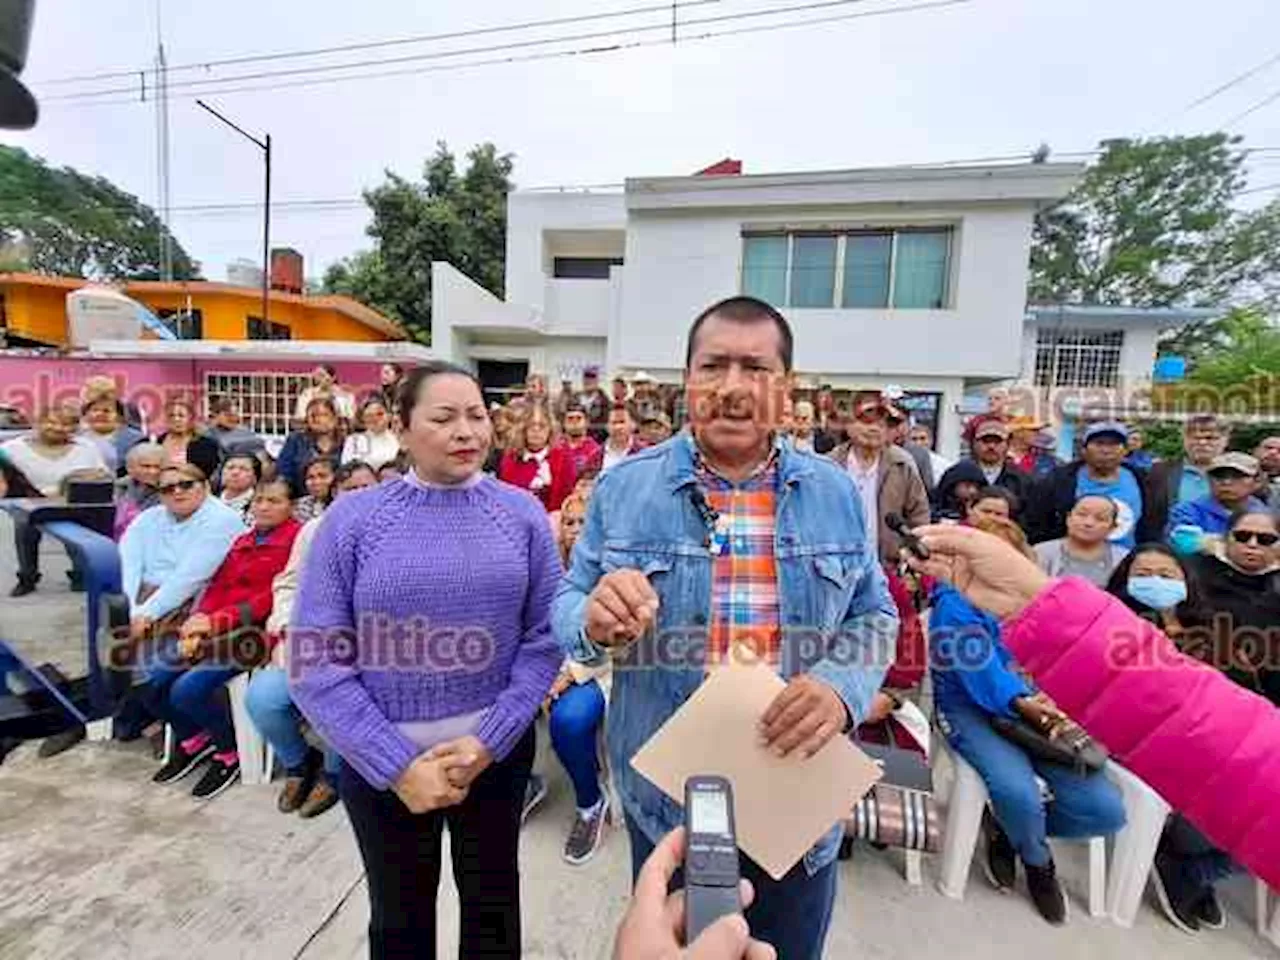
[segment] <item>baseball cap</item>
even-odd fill
[[[584,379],[593,379],[598,378],[599,372],[599,367],[591,365],[584,368],[583,373]]]
[[[852,410],[852,416],[856,419],[864,419],[868,417],[886,418],[890,417],[890,408],[878,394],[874,396],[865,396],[855,401]]]
[[[1010,435],[1010,430],[1008,424],[1000,418],[994,417],[988,417],[981,420],[977,423],[973,431],[974,440],[992,436],[1007,440]]]
[[[1213,458],[1207,472],[1211,474],[1220,471],[1235,471],[1251,477],[1256,476],[1259,471],[1258,461],[1252,456],[1241,452],[1227,452]]]
[[[641,370],[636,372],[631,378],[633,383],[650,383],[654,382],[653,378],[645,371]]]
[[[1128,429],[1124,424],[1117,422],[1100,422],[1089,425],[1084,432],[1083,441],[1086,444],[1096,439],[1107,437],[1112,437],[1123,443],[1128,441]]]

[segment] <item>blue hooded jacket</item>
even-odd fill
[[[1012,668],[1013,656],[1001,640],[999,620],[970,603],[961,593],[949,585],[938,582],[931,594],[932,607],[929,619],[930,662],[935,704],[944,715],[948,706],[974,706],[991,715],[1016,717],[1011,704],[1017,698],[1034,694],[1034,688]]]

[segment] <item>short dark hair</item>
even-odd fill
[[[1271,521],[1274,526],[1280,529],[1280,520],[1268,507],[1245,506],[1233,511],[1228,520],[1227,533],[1233,532],[1241,522],[1251,516],[1262,516]]]
[[[265,479],[260,479],[255,485],[255,494],[263,492],[272,488],[279,487],[285,492],[287,498],[291,498],[291,489],[288,480],[282,476],[275,476]]]
[[[1076,497],[1072,504],[1071,510],[1073,511],[1081,502],[1087,499],[1100,499],[1109,503],[1112,509],[1113,521],[1113,525],[1118,523],[1120,510],[1119,504],[1117,500],[1102,493],[1086,493]]]
[[[302,476],[305,477],[313,467],[320,465],[326,466],[330,471],[336,475],[338,467],[337,463],[332,456],[320,455],[315,455],[308,459],[305,463]]]
[[[361,460],[354,460],[344,463],[335,473],[335,483],[340,485],[345,482],[356,473],[362,471],[367,471],[376,478],[378,472],[368,463]]]
[[[713,316],[739,324],[752,324],[768,321],[774,324],[778,332],[780,356],[785,372],[791,372],[793,361],[794,339],[789,323],[778,310],[763,300],[747,296],[733,296],[720,301],[708,307],[695,318],[688,332],[685,367],[687,371],[691,366],[697,337],[703,324]]]
[[[263,469],[261,460],[255,455],[250,453],[233,453],[225,458],[219,468],[219,473],[228,464],[234,461],[244,461],[250,464],[250,468],[254,474],[255,481],[261,481]]]
[[[483,395],[483,386],[474,373],[463,367],[445,361],[433,360],[414,367],[400,382],[397,391],[395,406],[398,412],[402,426],[407,430],[410,424],[412,413],[424,384],[436,377],[449,375],[465,377],[472,382]]]
[[[216,416],[228,412],[238,412],[240,408],[239,402],[229,397],[219,397],[211,401],[209,406],[210,416]]]
[[[328,375],[336,380],[337,378],[337,373],[336,368],[334,365],[327,363],[322,363],[317,365],[318,368],[325,371]]]

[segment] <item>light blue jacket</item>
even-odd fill
[[[1225,535],[1228,529],[1232,511],[1210,496],[1187,502],[1178,503],[1170,511],[1165,534],[1167,540],[1177,526],[1187,525],[1198,527],[1206,534],[1219,536]],[[1249,497],[1241,509],[1267,511],[1267,504],[1254,497]]]
[[[130,604],[130,616],[161,617],[175,610],[202,590],[224,560],[232,544],[247,529],[240,514],[212,496],[206,496],[204,504],[184,521],[176,521],[164,505],[153,506],[140,513],[128,526],[120,542],[123,587]],[[143,604],[136,603],[139,589],[145,583],[159,587]]]
[[[584,637],[587,597],[604,573],[628,567],[644,572],[660,599],[657,628],[614,659],[613,683],[606,729],[614,779],[626,812],[654,841],[684,821],[681,808],[630,767],[631,758],[698,687],[705,677],[704,654],[711,605],[712,557],[707,545],[707,525],[690,496],[696,486],[692,439],[685,433],[633,455],[602,474],[590,498],[586,519],[553,608],[553,630],[570,656],[586,664],[602,663],[605,653]],[[858,496],[849,475],[827,459],[781,443],[778,452],[779,486],[775,542],[781,623],[781,676],[806,672],[830,684],[843,699],[855,723],[865,716],[896,649],[897,613],[878,560],[875,532],[867,533]],[[834,860],[842,831],[837,824],[804,857],[810,875]]]

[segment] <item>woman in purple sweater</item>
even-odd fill
[[[490,424],[477,380],[459,368],[433,361],[410,372],[400,388],[403,440],[415,466],[404,478],[342,497],[327,510],[306,561],[290,630],[290,683],[296,705],[345,760],[338,782],[366,866],[371,910],[369,934],[371,957],[436,957],[436,901],[443,827],[450,830],[454,876],[461,897],[461,956],[520,957],[518,841],[521,806],[534,754],[533,720],[559,669],[563,656],[550,630],[550,608],[560,574],[557,548],[541,504],[526,492],[495,481],[481,472],[490,441]]]

